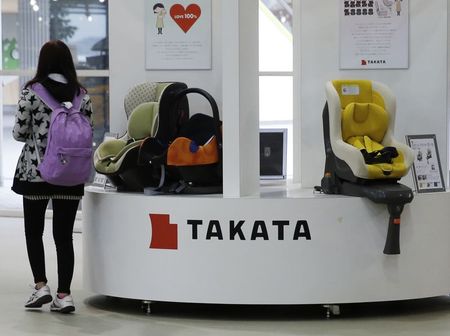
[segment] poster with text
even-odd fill
[[[409,0],[340,0],[340,69],[397,69],[408,68],[409,64]]]
[[[146,18],[145,22],[146,36],[146,68],[152,70],[172,70],[195,69],[211,69],[211,0],[178,0],[154,1],[146,0]]]

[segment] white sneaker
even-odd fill
[[[26,308],[39,308],[43,306],[41,305],[48,303],[52,301],[52,298],[49,286],[45,285],[39,289],[34,288],[32,294],[28,300],[25,305]]]
[[[56,295],[51,305],[50,310],[53,311],[63,313],[65,314],[73,312],[75,309],[73,299],[71,295],[68,295],[61,299]]]

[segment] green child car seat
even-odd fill
[[[137,85],[131,89],[124,99],[124,109],[128,119],[126,134],[120,138],[104,141],[97,149],[94,154],[94,167],[97,172],[106,175],[111,182],[119,190],[142,191],[144,187],[153,183],[152,177],[145,168],[138,164],[139,149],[145,139],[149,137],[158,137],[164,139],[169,138],[170,124],[181,122],[189,117],[189,109],[186,101],[179,105],[175,111],[171,109],[173,97],[180,91],[187,88],[186,84],[177,82],[170,83],[150,82]]]

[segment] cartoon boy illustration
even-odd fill
[[[400,16],[401,12],[401,1],[403,0],[396,0],[396,8],[397,16]]]
[[[378,16],[380,17],[387,18],[391,17],[392,11],[393,13],[393,6],[395,2],[395,0],[379,0],[375,1],[375,10]]]
[[[158,35],[163,34],[164,22],[164,16],[166,15],[166,11],[164,5],[161,3],[156,3],[153,7],[154,14],[156,14],[156,27],[158,30]]]

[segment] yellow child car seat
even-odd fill
[[[341,167],[335,172],[338,176],[355,182],[359,179],[365,180],[388,179],[398,180],[407,174],[414,159],[414,153],[408,146],[396,140],[393,135],[396,107],[395,98],[389,88],[380,83],[367,80],[336,80],[326,83],[326,92],[329,115],[329,133],[330,145],[335,156],[346,163],[347,167]],[[385,155],[389,152],[393,155]],[[386,151],[382,148],[391,149]]]
[[[396,254],[400,253],[398,240],[400,217],[404,204],[411,202],[414,196],[411,189],[398,183],[399,179],[407,174],[414,160],[414,154],[411,148],[395,139],[393,130],[395,122],[396,104],[395,98],[391,90],[382,83],[368,80],[334,80],[326,83],[326,95],[327,101],[323,113],[324,138],[326,155],[325,170],[321,183],[322,191],[329,194],[342,194],[354,196],[366,197],[377,203],[387,204],[391,216],[388,236],[384,253],[389,254]]]

